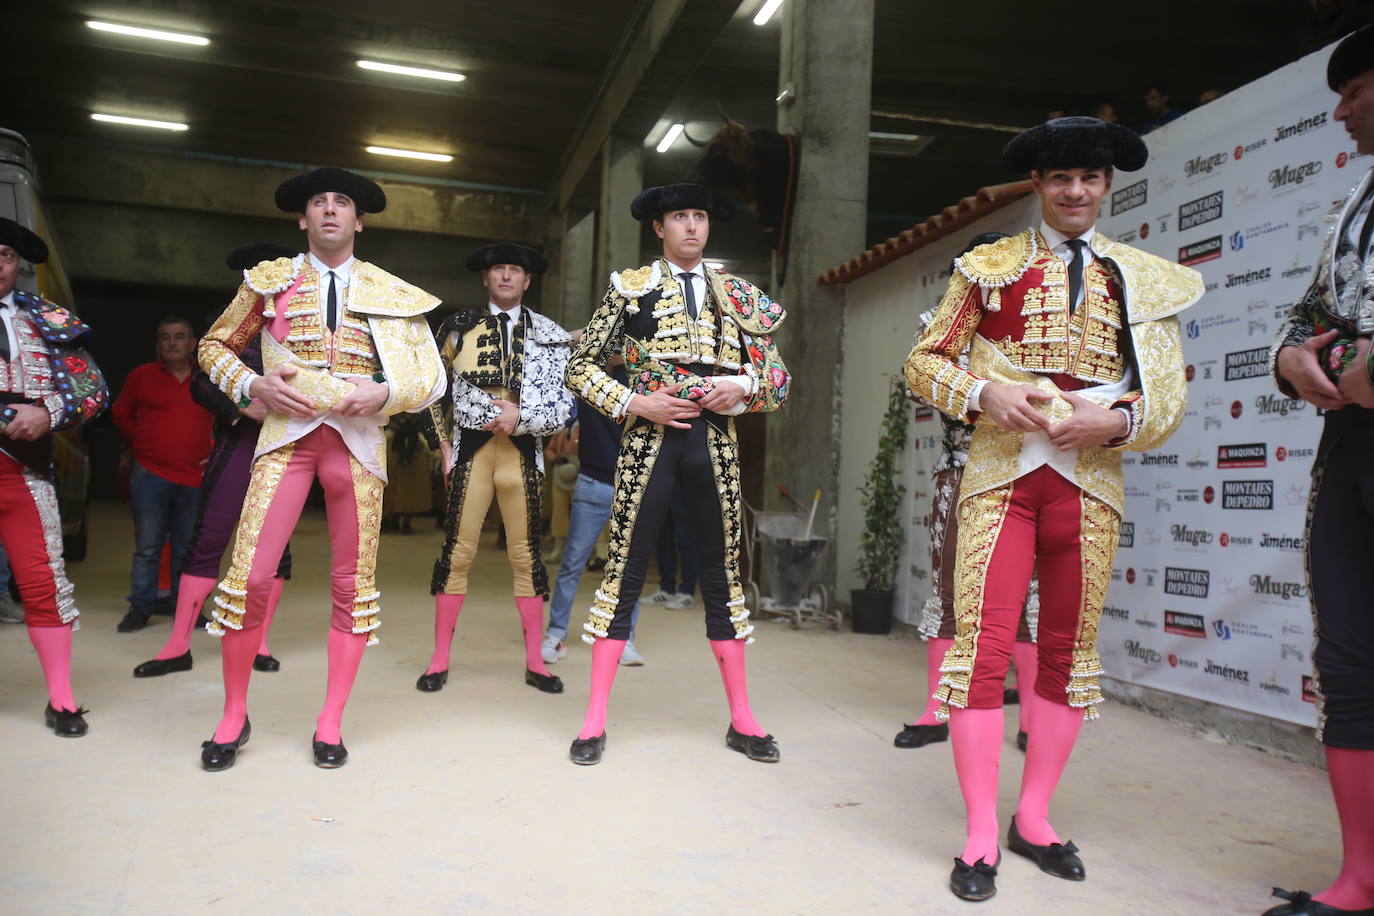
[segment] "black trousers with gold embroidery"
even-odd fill
[[[689,421],[689,430],[666,427],[636,418],[623,437],[612,507],[610,550],[605,577],[584,630],[593,637],[628,639],[633,609],[643,589],[647,565],[676,492],[681,491],[698,557],[699,583],[706,610],[706,629],[709,640],[746,639],[752,630],[743,601],[738,562],[740,531],[740,499],[738,453],[730,419],[709,413]]]

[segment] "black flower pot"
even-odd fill
[[[854,633],[875,634],[886,634],[891,631],[894,590],[853,589],[851,593],[852,629]]]

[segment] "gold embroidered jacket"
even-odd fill
[[[289,362],[299,370],[291,383],[314,400],[319,409],[327,410],[352,388],[349,377],[366,377],[387,384],[389,393],[379,415],[420,411],[443,394],[445,376],[434,341],[423,315],[439,304],[439,299],[367,262],[355,261],[348,299],[337,330],[332,332],[321,321],[319,275],[304,255],[262,262],[244,271],[244,281],[233,301],[200,342],[198,362],[214,383],[235,401],[245,398],[256,375],[237,354],[261,332],[265,372]],[[269,411],[259,438],[259,453],[285,444],[287,417]]]
[[[698,398],[713,386],[711,376],[738,375],[748,379],[745,413],[776,410],[787,399],[791,379],[771,335],[786,317],[783,307],[747,281],[721,270],[706,269],[707,302],[701,304],[696,321],[688,318],[680,284],[662,258],[644,267],[612,273],[609,288],[569,360],[566,375],[567,386],[612,419],[624,419],[631,397],[678,383],[680,397]],[[617,355],[624,355],[629,385],[623,385],[604,370],[608,360]]]
[[[977,248],[960,258],[935,317],[906,360],[905,375],[911,390],[950,416],[977,424],[960,492],[962,498],[1008,484],[1032,468],[1022,469],[1023,434],[1002,429],[968,410],[968,400],[979,379],[1006,384],[1029,384],[1049,392],[1079,389],[1080,395],[1094,400],[1094,388],[1112,392],[1102,407],[1125,407],[1131,415],[1128,435],[1104,448],[1080,450],[1073,479],[1080,486],[1120,512],[1124,505],[1120,448],[1142,451],[1160,447],[1180,424],[1186,407],[1186,385],[1177,314],[1200,299],[1204,287],[1198,272],[1096,234],[1092,244],[1097,257],[1085,271],[1084,300],[1078,309],[1069,309],[1065,267],[1035,228],[1021,233]],[[1058,396],[1042,409],[1053,423],[1069,418],[1074,408]],[[960,368],[956,359],[966,346],[970,348],[968,369]],[[1134,388],[1124,391],[1128,368],[1134,368]]]

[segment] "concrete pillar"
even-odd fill
[[[789,0],[784,6],[779,90],[791,92],[791,100],[779,108],[778,130],[801,137],[801,157],[797,197],[781,298],[790,316],[779,336],[783,356],[794,378],[790,401],[783,409],[768,416],[765,476],[769,503],[777,504],[776,485],[786,485],[796,497],[808,502],[817,487],[823,491],[817,528],[835,538],[837,500],[857,498],[855,494],[837,492],[843,405],[837,402],[839,369],[843,353],[843,286],[818,286],[818,275],[864,250],[866,227],[874,0]]]
[[[600,203],[596,239],[595,276],[596,284],[604,284],[611,270],[640,265],[641,225],[631,217],[629,210],[631,201],[644,187],[643,147],[642,138],[629,139],[612,134],[602,148],[602,173]]]
[[[606,276],[594,276],[596,245],[597,214],[589,211],[574,222],[566,221],[561,253],[563,266],[561,278],[564,326],[570,329],[584,327],[604,292]]]

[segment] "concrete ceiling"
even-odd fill
[[[602,0],[586,5],[557,0],[279,0],[44,0],[9,18],[3,64],[8,91],[3,125],[40,138],[161,148],[276,163],[327,164],[555,195],[567,159],[612,90],[609,63],[625,58],[624,35],[670,4],[662,0]],[[1171,82],[1175,102],[1188,102],[1205,88],[1231,89],[1280,65],[1327,37],[1301,0],[1170,0],[1061,7],[987,0],[979,5],[877,0],[872,108],[879,112],[1015,126],[1039,122],[1051,109],[1084,110],[1097,98],[1113,99],[1127,124],[1144,118],[1140,95],[1145,81],[1162,76]],[[634,99],[614,129],[645,137],[649,181],[680,180],[696,156],[684,140],[663,156],[651,148],[669,122],[687,120],[691,134],[709,135],[718,124],[717,104],[751,126],[774,124],[780,24],[755,27],[749,19],[763,0],[689,0],[681,17],[708,23],[678,45],[682,71]],[[1009,133],[874,116],[873,129],[935,138],[917,157],[874,156],[870,165],[870,242],[899,231],[981,186],[1005,180],[997,156]],[[189,47],[98,33],[83,26],[88,18],[209,36],[207,47]],[[364,71],[354,65],[359,58],[463,72],[468,79],[452,85]],[[94,123],[91,111],[185,121],[191,129],[174,134]],[[370,144],[449,153],[456,159],[443,165],[382,158],[363,151]],[[593,166],[564,195],[576,206],[593,206],[599,176]],[[672,71],[673,49],[658,64]]]

